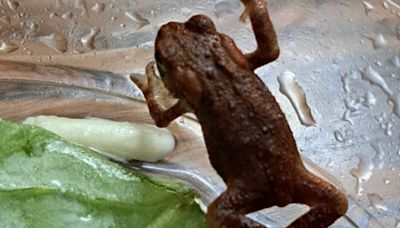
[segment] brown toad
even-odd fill
[[[347,212],[347,201],[345,196],[333,186],[307,171],[302,162],[289,126],[277,102],[265,85],[253,71],[257,68],[278,58],[279,49],[275,32],[267,11],[265,0],[242,0],[251,21],[258,47],[253,53],[243,54],[236,46],[233,40],[226,35],[217,32],[213,22],[203,14],[195,16],[185,23],[170,22],[160,28],[155,43],[155,59],[164,85],[179,101],[167,110],[156,99],[154,93],[156,79],[154,71],[154,64],[149,64],[146,69],[148,79],[147,86],[136,79],[132,78],[144,94],[152,117],[158,126],[165,127],[176,118],[187,112],[193,112],[201,124],[211,164],[226,183],[228,189],[222,194],[208,207],[207,220],[213,227],[263,227],[262,225],[246,217],[248,213],[272,206],[284,206],[291,203],[300,203],[309,205],[311,210],[291,224],[292,227],[326,227]]]

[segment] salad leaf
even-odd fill
[[[149,227],[153,228],[162,227],[206,227],[205,218],[199,207],[194,201],[198,195],[180,182],[153,176],[147,176],[138,172],[126,169],[108,160],[86,148],[69,143],[58,136],[43,129],[34,126],[17,124],[4,121],[0,121],[0,227]]]

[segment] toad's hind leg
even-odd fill
[[[310,211],[303,215],[290,225],[290,227],[327,227],[336,221],[340,217],[346,213],[348,205],[345,195],[333,186],[325,181],[309,173],[305,173],[297,180],[293,198],[294,203],[301,203],[310,206]]]
[[[212,227],[241,228],[246,228],[244,227],[253,228],[259,228],[266,227],[246,217],[248,213],[260,210],[267,207],[272,206],[271,203],[268,203],[268,194],[260,191],[258,192],[245,190],[238,188],[231,187],[229,188],[223,193],[208,207],[207,217],[207,221]]]

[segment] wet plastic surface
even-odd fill
[[[377,218],[384,227],[397,227],[400,219],[400,113],[398,105],[400,90],[400,9],[396,0],[377,0],[373,1],[269,0],[270,12],[279,36],[281,55],[278,61],[256,71],[276,97],[286,115],[294,133],[301,153],[340,181],[348,194],[368,212],[356,207],[349,211],[349,217],[362,228],[368,223],[372,226],[369,214]],[[89,71],[42,67],[4,63],[0,64],[0,118],[18,120],[32,114],[55,114],[71,116],[92,115],[124,120],[151,121],[143,104],[131,99],[140,95],[123,74],[142,72],[147,61],[152,60],[153,40],[160,25],[170,20],[185,21],[190,15],[201,13],[208,15],[214,19],[218,29],[230,35],[244,51],[252,51],[255,45],[250,25],[240,23],[238,17],[243,9],[239,1],[230,0],[200,1],[91,1],[87,0],[65,1],[60,0],[36,1],[2,0],[0,4],[0,58],[39,64],[58,64],[110,71],[120,75]],[[198,169],[214,183],[210,185],[215,193],[223,189],[219,179],[208,166],[199,126],[190,119],[180,119],[173,127],[183,138],[177,153],[167,159],[171,163]],[[295,107],[283,93],[278,78],[289,72],[304,92],[315,123],[311,126],[302,125]],[[348,220],[342,219],[336,226],[352,227]]]

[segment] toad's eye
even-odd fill
[[[171,42],[172,43],[167,43],[165,48],[161,49],[159,55],[160,53],[159,57],[168,58],[172,58],[177,54],[177,50],[175,44]]]

